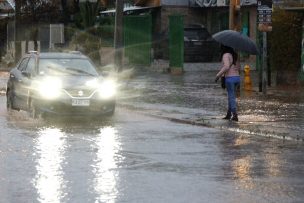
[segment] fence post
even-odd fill
[[[183,16],[179,15],[173,15],[169,16],[169,63],[170,69],[172,74],[181,74],[183,73],[184,53],[184,31],[183,26],[184,28],[183,21]]]

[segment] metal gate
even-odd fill
[[[172,15],[170,16],[169,17],[169,60],[171,70],[178,69],[177,73],[178,72],[182,72],[183,68],[184,58],[184,31],[183,16],[181,15]]]
[[[145,15],[143,16],[126,16],[124,19],[124,36],[125,56],[129,61],[130,64],[139,65],[150,65],[151,61],[152,36],[152,19],[151,15]]]

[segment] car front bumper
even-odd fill
[[[38,100],[35,105],[37,110],[41,113],[44,114],[49,114],[61,116],[95,116],[111,114],[115,109],[115,99],[108,100],[90,99],[85,99],[90,102],[83,104],[78,105],[72,104],[72,100],[70,97],[69,99],[59,100]]]

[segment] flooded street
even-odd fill
[[[302,202],[304,198],[303,189],[304,169],[304,147],[302,143],[298,143],[228,132],[209,128],[180,124],[157,118],[147,116],[136,110],[130,110],[123,108],[118,108],[113,118],[103,121],[51,121],[33,120],[23,112],[15,112],[8,114],[5,107],[5,96],[0,96],[0,122],[1,126],[0,147],[0,202],[232,202]]]
[[[304,203],[304,0],[127,0],[63,0],[59,1],[41,0],[34,1],[0,0],[0,203]]]

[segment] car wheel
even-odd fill
[[[112,110],[105,115],[108,117],[110,117],[114,115],[115,110]]]
[[[30,105],[29,109],[30,117],[36,119],[41,117],[41,113],[38,109],[35,104],[35,101],[34,100],[30,100]]]
[[[106,116],[110,117],[114,115],[115,110],[115,106],[117,105],[113,104],[113,106],[111,110],[112,111],[107,112],[106,115]]]
[[[7,110],[10,111],[12,110],[12,103],[11,94],[9,90],[7,93],[6,100],[7,98],[6,104]]]
[[[6,99],[7,97],[6,107],[7,105],[7,111],[9,111],[9,112],[13,110],[14,109],[13,104],[13,97],[11,91],[8,91],[7,94]]]

